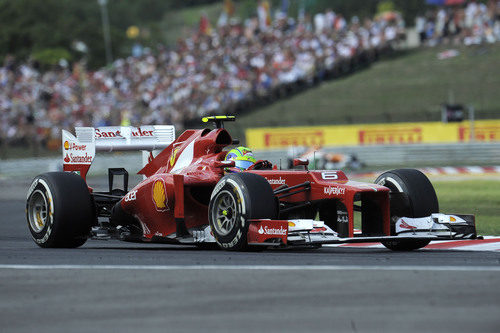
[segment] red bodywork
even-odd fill
[[[167,237],[175,234],[181,220],[187,229],[196,228],[208,225],[208,206],[211,193],[217,183],[224,175],[224,166],[221,162],[227,153],[222,149],[232,143],[232,138],[224,128],[213,129],[187,130],[169,146],[147,164],[139,173],[148,177],[130,191],[120,202],[124,211],[136,217],[142,225],[144,240],[151,240],[154,236]],[[311,189],[279,199],[283,202],[302,202],[329,199],[335,199],[344,205],[348,214],[348,221],[340,221],[349,224],[342,237],[354,237],[354,203],[364,198],[376,203],[380,210],[380,222],[376,229],[379,236],[390,236],[389,189],[382,186],[349,181],[343,171],[277,170],[275,166],[272,170],[250,170],[244,172],[252,172],[265,177],[274,189],[286,184],[290,187],[309,181]],[[286,221],[281,220],[274,223],[274,227],[286,225]],[[272,223],[275,221],[263,220],[261,222]],[[254,240],[249,235],[249,242]]]

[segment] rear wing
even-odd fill
[[[77,172],[85,179],[88,171],[95,157],[96,151],[110,152],[115,151],[143,151],[143,167],[147,162],[149,153],[157,150],[161,150],[169,146],[175,139],[175,127],[171,125],[149,125],[140,127],[122,126],[111,126],[94,128],[92,127],[75,127],[76,136],[66,130],[62,130],[62,138],[63,170]]]

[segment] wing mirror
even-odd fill
[[[308,159],[300,158],[295,158],[293,161],[293,165],[294,167],[299,166],[304,166],[306,170],[309,163],[309,161]]]
[[[217,168],[222,168],[235,167],[235,161],[229,160],[231,161],[215,161],[213,165]]]

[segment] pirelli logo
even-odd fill
[[[418,127],[410,127],[408,128],[390,128],[384,129],[362,130],[358,131],[359,140],[359,144],[363,145],[378,144],[403,144],[420,143],[423,141],[422,134],[422,128]]]
[[[500,126],[479,126],[474,128],[474,141],[487,142],[500,141]],[[461,142],[468,141],[470,140],[470,129],[467,125],[467,127],[459,127],[459,131],[458,135]]]
[[[286,132],[268,133],[264,133],[264,143],[265,147],[277,147],[300,146],[312,146],[317,145],[321,146],[325,143],[324,132],[322,131],[302,131],[298,132]]]

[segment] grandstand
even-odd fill
[[[434,120],[440,115],[436,110],[450,92],[463,99],[463,103],[474,103],[480,118],[496,117],[499,105],[494,92],[499,75],[495,74],[500,26],[495,8],[466,5],[462,33],[444,35],[444,30],[435,28],[435,33],[425,36],[429,47],[442,43],[469,44],[480,45],[473,48],[458,47],[462,53],[448,64],[431,58],[439,49],[400,51],[391,54],[403,55],[396,60],[380,62],[369,71],[360,71],[400,44],[406,33],[401,15],[393,12],[370,19],[348,18],[331,10],[308,16],[291,17],[277,9],[273,18],[270,8],[256,8],[257,16],[244,20],[224,20],[214,29],[204,16],[196,33],[179,41],[174,48],[159,46],[153,51],[145,49],[134,56],[115,60],[111,67],[90,71],[82,61],[70,65],[63,64],[47,71],[40,71],[34,62],[23,62],[8,55],[0,69],[0,107],[2,148],[7,145],[58,148],[60,129],[78,126],[133,125],[166,123],[175,125],[180,130],[197,122],[202,115],[215,113],[243,115],[235,131],[242,137],[244,127],[269,125],[274,126]],[[439,10],[424,23],[439,27],[443,17],[456,17],[458,12]],[[348,78],[324,83],[302,94],[297,93],[327,80],[339,78],[352,73]],[[455,86],[442,88],[452,80]],[[479,68],[485,76],[476,75]]]

